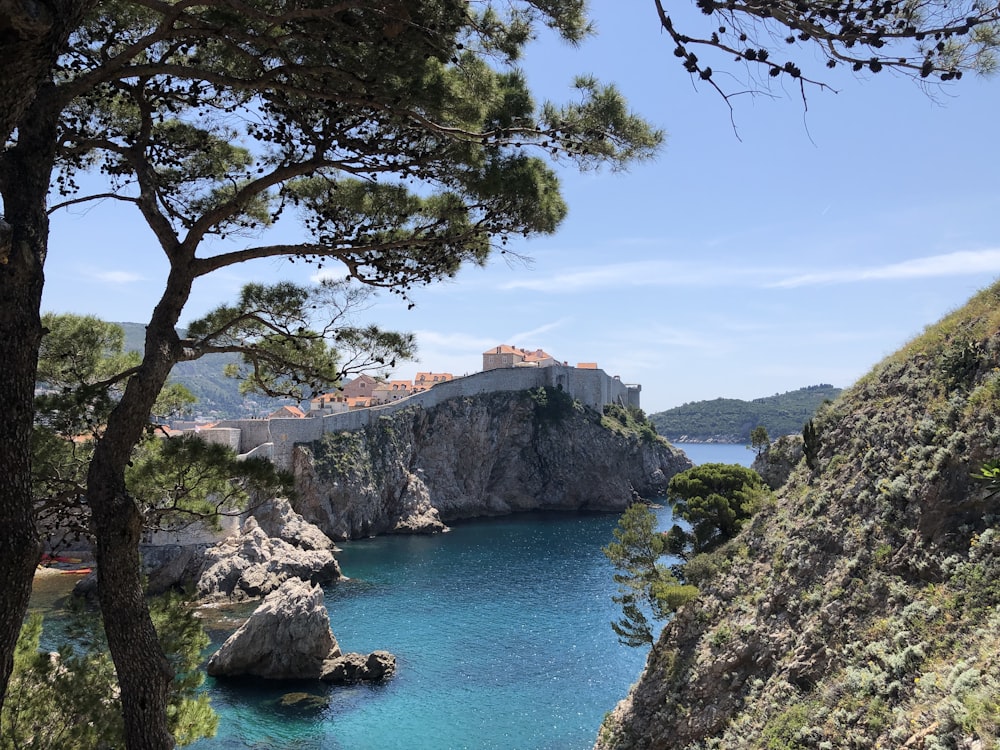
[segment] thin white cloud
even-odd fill
[[[770,286],[780,288],[792,288],[806,286],[874,281],[919,279],[976,275],[992,276],[1000,272],[1000,249],[976,251],[963,251],[914,259],[892,264],[862,268],[842,269],[793,276],[774,282]]]
[[[543,334],[562,326],[570,320],[569,318],[564,318],[534,328],[530,330],[513,334],[508,338],[508,342],[515,342],[513,341],[523,342],[531,340]]]
[[[543,277],[523,278],[500,285],[502,290],[524,290],[554,292],[577,292],[595,289],[648,286],[688,287],[692,286],[709,287],[725,286],[757,280],[763,275],[776,273],[757,268],[732,266],[724,267],[713,264],[699,265],[663,260],[652,260],[609,264],[598,266],[584,267]]]
[[[1000,248],[974,251],[960,251],[877,266],[835,269],[823,271],[794,273],[787,268],[734,264],[720,265],[717,261],[701,264],[664,260],[637,261],[573,268],[553,274],[518,279],[499,285],[502,291],[542,291],[550,293],[573,293],[599,289],[607,290],[634,287],[714,288],[735,286],[773,288],[791,288],[820,285],[965,276],[982,276],[990,278],[1000,273]]]
[[[96,280],[107,283],[116,284],[128,284],[146,280],[143,275],[137,273],[125,271],[99,271],[91,270],[86,272],[87,275]]]
[[[418,346],[422,353],[426,349],[456,353],[474,352],[477,357],[485,350],[496,343],[484,337],[474,336],[462,333],[450,333],[428,330],[417,330],[415,334]]]

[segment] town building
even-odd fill
[[[541,349],[530,351],[504,344],[483,352],[483,371],[514,367],[546,367],[558,364],[553,356]]]

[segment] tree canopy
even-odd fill
[[[379,366],[411,351],[408,338],[344,322],[339,304],[318,303],[314,291],[278,285],[252,287],[235,304],[223,305],[180,337],[176,327],[195,281],[245,261],[273,258],[336,265],[349,282],[406,295],[413,286],[452,276],[463,263],[481,263],[511,236],[553,232],[566,213],[551,162],[617,169],[652,155],[663,135],[631,113],[616,90],[585,76],[575,80],[575,101],[536,103],[516,62],[521,49],[543,25],[574,43],[590,32],[580,0],[469,3],[457,0],[322,3],[219,0],[198,4],[113,0],[97,5],[68,36],[64,53],[48,68],[37,71],[38,88],[7,135],[0,159],[0,188],[6,219],[0,250],[5,295],[0,298],[0,339],[13,376],[2,401],[10,414],[28,414],[42,328],[38,313],[50,211],[96,199],[119,201],[139,211],[169,266],[162,295],[151,312],[142,358],[125,380],[90,459],[85,483],[101,578],[99,594],[121,689],[128,747],[171,747],[164,704],[171,674],[142,599],[137,546],[144,516],[127,486],[126,470],[173,364],[211,352],[239,351],[256,386],[265,392],[300,393],[350,371]],[[26,494],[25,418],[3,435],[12,452],[0,455],[13,474],[2,512],[11,511],[9,568],[18,591],[13,613],[23,612],[24,582],[38,555]],[[13,617],[0,621],[4,661],[9,664]],[[51,184],[59,202],[46,204]],[[92,189],[96,175],[104,176],[105,186]],[[352,361],[350,349],[369,353]]]
[[[653,0],[660,23],[674,46],[673,53],[687,72],[707,82],[725,97],[768,90],[768,81],[783,78],[797,82],[804,94],[806,84],[822,87],[829,69],[845,68],[862,75],[892,70],[921,80],[945,82],[961,79],[965,72],[993,73],[997,65],[996,51],[1000,41],[1000,3],[975,0],[917,2],[906,0],[694,0],[702,18],[696,20],[678,13],[660,0]],[[814,64],[826,67],[814,71]]]
[[[667,553],[667,539],[656,530],[657,517],[648,506],[642,503],[634,503],[623,514],[613,534],[615,540],[601,550],[618,571],[613,576],[619,592],[611,599],[622,607],[622,617],[610,624],[622,644],[633,647],[649,646],[655,641],[650,618],[661,621],[698,594],[696,587],[684,584],[660,559]]]
[[[685,559],[696,554],[710,550],[735,536],[745,521],[751,517],[769,492],[759,474],[751,469],[735,464],[705,463],[675,475],[668,484],[668,497],[675,517],[690,525],[689,531],[676,523],[667,534],[667,550]]]
[[[123,738],[122,716],[116,698],[115,673],[101,634],[100,624],[90,613],[78,611],[71,614],[66,640],[55,654],[40,648],[43,621],[40,613],[33,613],[25,622],[18,642],[9,698],[3,709],[4,732],[0,735],[0,750],[65,750],[96,750],[121,746]],[[198,690],[204,679],[200,666],[203,652],[210,642],[197,616],[178,596],[171,594],[154,600],[151,610],[159,638],[176,672],[169,691],[170,725],[179,746],[185,746],[202,737],[215,735],[218,720],[209,703],[207,694]]]
[[[122,394],[122,385],[141,359],[135,352],[123,352],[124,333],[120,326],[88,316],[45,314],[42,318],[47,330],[40,349],[38,368],[41,389],[36,399],[36,422],[33,440],[33,490],[39,527],[51,545],[89,534],[86,496],[86,475],[96,440],[102,439],[108,416]],[[260,458],[240,461],[230,448],[191,438],[176,437],[166,440],[154,421],[149,423],[145,436],[131,455],[126,477],[128,489],[142,512],[145,529],[182,526],[197,520],[212,522],[220,513],[246,511],[254,494],[290,491],[291,479]],[[172,384],[162,389],[152,412],[165,418],[192,400],[183,386]]]

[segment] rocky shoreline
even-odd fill
[[[207,542],[205,533],[189,533],[183,542],[142,546],[143,570],[151,595],[177,589],[193,592],[200,606],[226,606],[259,601],[259,607],[213,658],[208,672],[218,676],[276,679],[320,679],[331,682],[386,679],[395,672],[395,657],[381,650],[367,655],[341,653],[332,634],[320,587],[342,579],[334,541],[378,535],[446,532],[447,521],[535,510],[621,510],[640,498],[660,495],[673,475],[693,465],[684,454],[653,434],[608,425],[602,415],[559,395],[533,396],[531,392],[513,392],[450,400],[430,409],[404,409],[358,432],[327,435],[323,441],[295,447],[296,497],[260,501],[232,534]],[[99,581],[94,572],[75,585],[75,593],[93,597]]]

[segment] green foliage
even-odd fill
[[[250,505],[252,497],[278,494],[287,495],[293,492],[293,479],[290,473],[277,471],[272,463],[264,459],[238,459],[234,451],[226,446],[205,442],[194,435],[147,441],[139,447],[126,473],[127,486],[143,510],[145,524],[149,527],[175,528],[199,520],[216,523],[220,514],[243,511]]]
[[[305,287],[286,282],[271,285],[249,284],[244,287],[236,305],[219,307],[190,325],[188,333],[194,347],[202,353],[239,353],[242,363],[226,365],[226,375],[240,379],[241,393],[257,392],[273,397],[283,396],[298,399],[333,386],[345,375],[375,369],[395,367],[397,359],[411,358],[416,350],[412,335],[383,331],[374,325],[359,327],[349,324],[352,312],[367,303],[372,291],[343,281],[326,280],[315,286]]]
[[[49,333],[44,337],[38,366],[48,388],[58,389],[36,397],[37,422],[33,437],[33,485],[41,527],[85,531],[81,500],[85,493],[86,472],[93,450],[92,435],[100,435],[109,414],[120,396],[121,384],[139,360],[135,352],[123,353],[125,342],[123,327],[90,317],[48,314],[44,317]],[[288,494],[291,490],[291,477],[276,471],[270,462],[259,460],[238,461],[231,449],[194,438],[159,439],[153,424],[148,425],[147,438],[135,447],[126,475],[127,487],[139,504],[149,527],[182,524],[197,519],[213,522],[219,512],[245,509],[253,492]],[[160,392],[155,407],[159,414],[172,415],[194,399],[182,385],[170,384]]]
[[[93,652],[77,654],[69,647],[62,648],[55,658],[38,650],[43,625],[41,615],[32,614],[24,624],[16,649],[14,667],[0,721],[0,750],[20,750],[27,747],[48,750],[100,748],[120,742],[122,730],[118,706],[113,698],[114,670],[109,658]]]
[[[36,421],[46,429],[68,436],[92,432],[103,424],[122,390],[129,374],[141,360],[136,354],[123,352],[124,333],[120,327],[89,316],[45,314],[41,317],[45,331],[39,350],[37,380],[41,391],[35,398]]]
[[[38,377],[39,393],[35,398],[36,427],[67,438],[97,433],[102,430],[109,414],[120,398],[126,384],[142,359],[136,350],[126,350],[125,332],[122,326],[102,321],[92,316],[46,313],[42,317],[46,331],[39,350]],[[152,413],[161,417],[172,416],[184,410],[196,400],[192,393],[176,382],[164,388],[159,394]]]
[[[976,373],[984,364],[986,357],[986,352],[982,344],[976,340],[960,337],[951,340],[946,346],[940,357],[940,365],[942,370],[944,383],[949,390],[960,388],[969,388]]]
[[[668,486],[668,494],[675,517],[687,522],[691,527],[689,531],[675,524],[668,533],[666,541],[670,552],[686,558],[711,549],[734,537],[744,523],[759,507],[768,494],[766,486],[758,474],[751,469],[733,464],[708,463],[697,466],[674,476]]]
[[[770,447],[770,439],[767,430],[763,425],[759,425],[751,430],[750,438],[751,448],[755,450],[758,458]]]
[[[13,672],[0,723],[0,750],[102,750],[123,745],[123,727],[116,691],[115,670],[96,623],[86,615],[78,624],[75,638],[61,647],[56,655],[39,650],[43,624],[41,614],[32,614],[25,622],[18,641]],[[169,723],[179,747],[215,734],[218,720],[208,702],[207,694],[197,692],[205,676],[201,672],[202,650],[210,643],[195,614],[174,596],[152,601],[151,612],[161,643],[177,674],[170,688]]]
[[[632,434],[637,435],[646,442],[654,442],[662,440],[656,432],[655,428],[650,420],[640,408],[613,403],[605,405],[603,411],[602,425],[607,429],[626,435]]]
[[[978,473],[973,473],[972,478],[977,481],[984,484],[987,490],[987,498],[991,498],[1000,493],[1000,460],[994,459],[981,464]]]
[[[543,424],[557,424],[573,414],[575,407],[575,400],[561,389],[548,386],[544,386],[529,390],[529,395],[533,403],[536,419]]]
[[[601,550],[617,570],[613,577],[619,592],[611,599],[622,606],[622,618],[612,623],[612,628],[624,645],[639,647],[652,645],[654,638],[649,618],[663,620],[685,603],[696,597],[698,592],[695,587],[682,584],[667,567],[657,562],[666,550],[664,537],[655,531],[656,516],[645,504],[635,503],[626,510],[613,533],[615,540]]]
[[[671,440],[724,440],[735,443],[751,444],[753,429],[763,427],[769,436],[779,436],[798,433],[804,424],[825,401],[837,399],[842,390],[829,385],[821,384],[750,401],[720,398],[713,400],[689,403],[649,416],[657,432]]]
[[[803,438],[803,452],[807,465],[810,469],[815,471],[817,468],[817,462],[820,445],[818,432],[814,420],[810,419],[806,423],[803,428],[802,434]]]
[[[311,239],[298,247],[273,248],[266,256],[326,257],[344,262],[353,279],[398,290],[453,275],[462,262],[483,262],[496,237],[554,231],[566,213],[554,170],[541,157],[573,162],[583,169],[606,165],[616,169],[651,156],[664,136],[630,112],[616,89],[584,76],[573,82],[578,95],[570,104],[536,103],[515,61],[542,23],[576,41],[590,32],[582,2],[519,2],[478,8],[445,0],[433,0],[401,9],[364,6],[299,9],[297,5],[255,4],[238,12],[213,4],[172,9],[170,41],[163,40],[158,13],[102,4],[78,37],[60,73],[80,90],[66,121],[68,174],[97,163],[116,185],[134,179],[157,189],[163,218],[179,236],[242,233],[279,223],[285,208],[297,207]],[[89,86],[86,72],[119,55],[138,58],[149,73],[143,90],[105,83],[114,73]],[[218,33],[219,29],[240,28],[238,39]],[[110,142],[133,145],[132,151],[106,147]]]
[[[211,737],[216,733],[218,718],[210,706],[208,694],[198,690],[204,681],[204,673],[201,668],[203,653],[210,641],[193,609],[186,606],[182,599],[174,593],[151,600],[150,614],[157,631],[161,645],[174,672],[168,707],[168,724],[178,746],[185,746],[203,737]]]
[[[370,467],[372,462],[366,448],[363,432],[326,432],[314,445],[314,455],[318,475],[328,481],[337,481],[352,471],[358,472]]]

